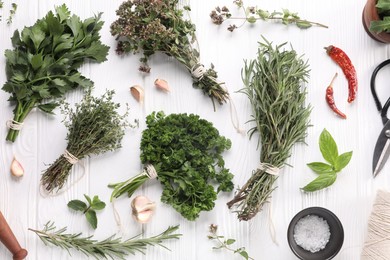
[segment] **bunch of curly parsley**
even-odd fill
[[[165,116],[163,112],[154,112],[146,118],[147,129],[143,131],[141,142],[141,160],[144,165],[150,164],[154,166],[158,175],[158,179],[163,187],[161,201],[170,205],[184,217],[189,220],[195,220],[201,211],[211,211],[214,207],[218,192],[222,191],[227,192],[232,191],[234,186],[232,182],[233,174],[226,168],[222,153],[231,148],[231,141],[220,135],[218,130],[209,122],[193,114],[172,114]],[[109,185],[114,190],[111,198],[116,198],[127,192],[130,196],[149,178],[143,172],[127,181]],[[214,190],[213,183],[218,184],[217,192]]]

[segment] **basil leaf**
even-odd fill
[[[315,191],[320,190],[327,187],[331,185],[336,181],[337,175],[335,172],[327,174],[322,174],[320,175],[314,180],[304,187],[301,189],[307,192],[311,192]]]
[[[88,210],[85,214],[86,217],[88,222],[89,222],[92,228],[96,229],[97,227],[97,221],[96,212],[93,210]]]
[[[92,200],[91,199],[88,195],[84,194],[84,196],[88,202],[90,206],[92,204]]]
[[[313,163],[309,163],[306,165],[316,173],[318,174],[329,173],[334,171],[333,166],[325,163],[319,162],[311,162]]]
[[[100,210],[105,208],[106,204],[97,197],[99,196],[94,196],[92,201],[91,208],[95,210]]]
[[[334,165],[338,156],[338,150],[337,145],[334,140],[330,133],[325,129],[321,133],[319,141],[320,150],[324,159],[331,164]]]
[[[87,207],[87,206],[83,201],[77,200],[72,200],[66,205],[70,208],[76,211],[84,211]]]
[[[344,153],[337,157],[335,164],[334,163],[335,171],[337,172],[341,171],[343,168],[347,166],[350,161],[352,157],[352,151]]]

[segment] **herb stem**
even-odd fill
[[[317,22],[314,22],[306,20],[300,19],[289,18],[286,20],[290,23],[294,23],[305,22],[325,28],[329,28],[328,26]],[[244,24],[247,20],[247,17],[228,17],[230,18],[226,18],[226,20],[245,20]],[[268,17],[267,20],[284,20],[283,18],[279,17]],[[259,17],[255,17],[252,19],[259,20],[264,20],[264,19]],[[241,24],[238,28],[242,26]]]

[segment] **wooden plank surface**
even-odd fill
[[[232,1],[223,0],[203,1],[190,0],[192,21],[196,24],[202,62],[206,65],[214,64],[221,80],[225,82],[234,102],[243,128],[247,130],[252,126],[243,123],[250,119],[251,108],[245,96],[236,92],[243,87],[240,73],[244,59],[254,59],[262,35],[277,44],[289,41],[297,52],[309,60],[311,68],[307,100],[313,107],[306,145],[296,145],[288,162],[294,167],[284,167],[270,204],[250,222],[239,222],[226,206],[233,194],[221,194],[213,211],[203,213],[196,222],[186,221],[170,207],[160,202],[161,188],[157,181],[152,181],[135,193],[145,195],[157,202],[157,211],[151,223],[141,226],[131,219],[130,200],[126,198],[118,200],[115,205],[121,215],[122,229],[116,227],[111,204],[98,214],[99,226],[94,232],[82,217],[69,211],[66,205],[69,200],[82,198],[83,194],[96,195],[108,203],[111,191],[106,184],[126,179],[141,171],[139,144],[145,117],[153,111],[163,110],[167,113],[195,113],[214,123],[221,133],[232,140],[232,149],[224,154],[226,164],[235,175],[235,186],[242,186],[259,163],[256,139],[251,140],[237,133],[231,125],[229,105],[220,106],[214,113],[211,102],[199,90],[193,89],[191,79],[186,70],[172,59],[160,54],[153,56],[150,62],[153,71],[147,76],[138,73],[138,56],[118,57],[115,53],[115,39],[110,35],[109,26],[116,19],[115,12],[121,1],[82,1],[70,0],[65,2],[71,11],[84,19],[102,11],[105,24],[102,32],[102,41],[111,47],[107,61],[101,64],[86,64],[82,69],[83,74],[95,82],[94,95],[100,95],[107,89],[116,89],[115,100],[123,104],[128,103],[131,109],[130,119],[140,119],[140,128],[128,130],[123,141],[123,148],[116,152],[84,160],[85,176],[66,192],[56,197],[42,197],[39,192],[40,174],[65,150],[67,129],[61,123],[63,116],[58,112],[54,117],[34,110],[28,117],[22,133],[14,144],[5,142],[6,131],[5,122],[12,117],[12,108],[7,101],[8,94],[0,91],[0,208],[20,242],[29,252],[28,259],[86,259],[74,250],[71,257],[66,251],[44,245],[28,228],[41,229],[47,221],[54,220],[58,227],[68,226],[68,231],[93,236],[99,240],[116,233],[126,239],[144,231],[147,236],[159,233],[171,225],[180,224],[180,233],[184,234],[180,240],[166,243],[170,251],[159,248],[149,248],[146,255],[137,254],[128,259],[241,259],[238,255],[211,249],[215,244],[207,239],[208,227],[211,223],[218,224],[222,234],[237,239],[237,246],[245,246],[249,254],[256,259],[270,259],[281,260],[296,259],[287,243],[286,234],[289,221],[298,211],[311,206],[322,206],[334,212],[344,224],[345,238],[343,248],[335,259],[359,259],[365,236],[368,218],[376,191],[390,188],[390,167],[388,163],[379,176],[373,180],[371,172],[372,155],[377,137],[383,125],[376,110],[369,88],[370,75],[375,66],[389,57],[389,46],[375,42],[365,33],[360,19],[365,1],[314,1],[304,0],[246,1],[247,5],[254,4],[271,11],[286,8],[299,13],[303,18],[327,24],[329,29],[315,27],[305,30],[270,22],[259,22],[252,26],[247,25],[233,33],[226,31],[226,24],[218,28],[210,22],[209,13],[217,5],[226,5],[234,10]],[[322,159],[318,146],[318,138],[324,128],[329,130],[338,143],[340,151],[354,151],[351,163],[339,176],[335,184],[328,189],[310,194],[304,194],[299,189],[316,177],[305,164]],[[18,9],[12,24],[8,26],[5,22],[12,0],[5,0],[0,25],[0,85],[5,82],[5,65],[4,50],[12,47],[10,39],[14,30],[29,26],[63,1],[44,0],[16,1]],[[358,98],[352,105],[347,103],[347,82],[338,66],[328,58],[323,48],[331,43],[346,51],[355,65],[359,82]],[[336,103],[348,115],[348,120],[340,120],[329,110],[324,100],[325,89],[335,72],[338,72]],[[22,163],[26,171],[23,179],[15,180],[10,176],[9,167],[14,155]],[[386,68],[378,79],[378,92],[383,101],[390,95],[387,82],[390,69]],[[136,84],[144,86],[146,99],[142,107],[130,96],[129,87]],[[157,77],[168,81],[172,89],[170,93],[159,92],[152,84]],[[79,102],[83,93],[76,91],[66,95],[68,102]],[[270,219],[275,225],[277,244],[272,241],[269,229]],[[78,166],[73,170],[69,183],[75,182],[83,168]],[[0,244],[0,259],[11,259],[9,252]],[[272,218],[268,216],[272,209]]]

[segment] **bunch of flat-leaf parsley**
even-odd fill
[[[31,110],[36,107],[47,113],[52,113],[53,109],[58,105],[53,99],[61,97],[68,91],[80,86],[87,88],[92,86],[92,81],[82,76],[78,70],[86,59],[101,62],[105,61],[109,47],[101,43],[99,32],[104,24],[100,20],[101,14],[81,21],[77,15],[71,15],[65,4],[56,8],[56,14],[51,11],[43,18],[38,20],[33,26],[25,27],[20,34],[16,29],[12,38],[12,42],[14,49],[5,51],[7,80],[2,89],[7,92],[11,93],[10,101],[15,104],[13,120],[10,120],[8,125],[10,128],[6,140],[14,142],[25,119]]]
[[[195,220],[201,211],[209,211],[213,209],[218,191],[231,191],[234,186],[232,182],[233,174],[226,168],[222,153],[231,147],[231,141],[220,135],[218,130],[209,122],[193,114],[173,114],[165,116],[163,112],[153,113],[146,117],[147,129],[143,131],[141,142],[141,162],[146,165],[147,172],[151,169],[149,165],[153,165],[157,173],[157,178],[163,186],[161,201],[170,205],[184,217],[189,220]],[[130,197],[152,174],[143,172],[127,181],[110,185],[114,190],[111,198],[116,198],[127,192]],[[214,189],[212,183],[218,184],[217,193]]]

